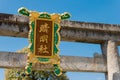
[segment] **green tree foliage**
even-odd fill
[[[69,80],[67,76],[66,77],[66,72],[62,72],[64,73],[60,76],[56,76],[53,72],[54,71],[32,71],[32,73],[30,75],[26,76],[25,74],[25,70],[15,69],[6,69],[5,72],[5,76],[6,80]],[[20,53],[27,53],[27,48],[24,48],[24,49],[17,51]]]
[[[62,72],[64,73],[60,76],[56,76],[52,71],[32,71],[32,72],[29,76],[25,76],[25,71],[24,70],[12,69],[8,69],[6,70],[7,74],[6,72],[7,76],[6,74],[6,80],[69,80],[66,75],[65,73],[67,72]]]

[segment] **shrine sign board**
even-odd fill
[[[50,20],[38,19],[35,21],[35,28],[34,35],[35,33],[34,40],[35,41],[34,48],[34,53],[36,57],[39,56],[37,57],[42,57],[47,58],[45,57],[50,58],[53,56],[53,48],[54,44],[53,46],[54,42],[53,39],[54,41],[54,28],[53,21]]]
[[[26,73],[29,74],[31,73],[32,69],[32,65],[39,62],[39,63],[46,64],[53,64],[54,72],[57,76],[61,75],[62,73],[62,69],[60,67],[60,60],[59,51],[60,51],[58,47],[58,46],[60,42],[60,34],[59,32],[60,28],[60,24],[61,20],[67,19],[70,18],[70,14],[69,13],[57,14],[50,14],[45,12],[41,12],[31,11],[23,7],[18,10],[19,13],[25,16],[28,16],[30,21],[29,22],[29,27],[30,27],[28,39],[29,39],[28,54],[28,56],[26,68]]]

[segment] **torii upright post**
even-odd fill
[[[107,64],[108,76],[108,80],[113,80],[113,74],[120,71],[119,64],[119,60],[118,56],[119,58],[118,51],[118,50],[116,42],[112,40],[110,40],[108,41],[107,50]]]

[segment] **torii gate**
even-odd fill
[[[60,33],[61,33],[61,37],[63,41],[64,41],[83,42],[97,44],[101,44],[101,46],[103,57],[99,56],[91,58],[89,57],[84,57],[66,56],[61,56],[61,66],[64,71],[77,71],[91,72],[100,72],[105,73],[106,77],[106,80],[113,80],[113,74],[120,71],[119,64],[119,59],[118,50],[117,46],[120,45],[120,25],[105,24],[95,23],[80,22],[74,21],[62,21],[61,24],[62,27]],[[18,37],[22,37],[27,38],[28,33],[29,29],[29,23],[28,25],[29,20],[27,17],[10,14],[8,14],[0,13],[0,36],[5,36]],[[24,68],[26,63],[26,54],[19,54],[15,52],[0,52],[0,67],[3,68]],[[51,67],[51,65],[47,65],[35,64],[34,66],[33,64],[33,68],[37,70],[42,70],[47,69]]]

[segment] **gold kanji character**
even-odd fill
[[[49,27],[47,23],[46,23],[42,25],[41,24],[39,32],[43,32],[48,33],[48,29]]]
[[[44,42],[48,43],[48,35],[44,35],[40,37],[40,42]]]
[[[47,53],[48,55],[49,51],[47,51],[48,49],[46,45],[40,45],[40,48],[38,48],[38,52],[46,54],[44,53]]]

